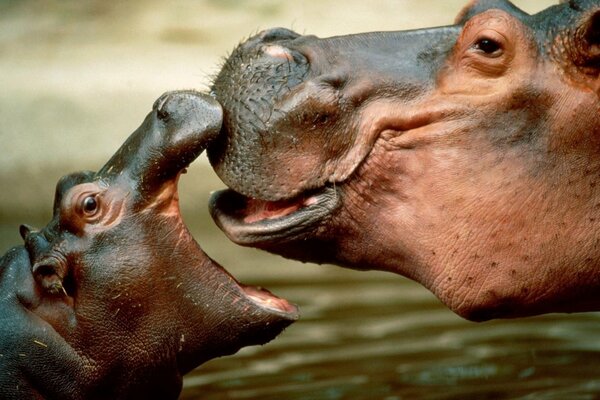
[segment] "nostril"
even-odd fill
[[[52,295],[58,295],[63,294],[66,296],[73,296],[75,288],[74,280],[64,262],[53,258],[47,258],[35,263],[32,267],[32,274],[46,292]]]
[[[329,86],[334,89],[339,90],[343,89],[349,79],[345,76],[340,74],[328,74],[330,75],[325,75],[321,77],[321,80],[324,84]]]
[[[300,35],[295,32],[285,28],[274,28],[266,30],[259,33],[259,37],[263,43],[273,42],[279,40],[289,40],[298,38]]]
[[[49,276],[57,274],[57,263],[47,260],[35,263],[32,267],[32,274],[40,276]]]

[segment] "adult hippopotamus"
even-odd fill
[[[213,92],[224,107],[223,131],[208,151],[213,167],[230,189],[212,195],[210,210],[219,227],[236,243],[261,248],[291,258],[358,269],[377,269],[399,273],[422,283],[455,312],[470,320],[524,316],[542,313],[600,310],[600,0],[568,0],[530,16],[506,0],[472,1],[451,26],[400,32],[376,32],[320,39],[283,29],[264,30],[235,49],[214,81]]]
[[[23,225],[20,231],[26,244],[9,250],[0,260],[0,398],[8,399],[176,399],[180,393],[183,375],[206,360],[235,352],[243,346],[266,343],[298,317],[296,307],[262,289],[243,286],[204,253],[189,233],[181,218],[178,202],[177,183],[182,171],[202,152],[209,141],[220,131],[221,107],[210,97],[192,92],[171,92],[160,97],[143,123],[99,172],[80,172],[63,177],[57,185],[53,218],[47,226],[38,231]]]

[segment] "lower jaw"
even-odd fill
[[[312,231],[338,207],[338,197],[336,188],[327,186],[319,190],[299,196],[293,200],[269,203],[258,200],[252,200],[232,190],[227,190],[216,192],[211,195],[209,206],[211,214],[217,224],[231,240],[238,244],[258,247],[265,242],[269,244],[296,240]],[[248,212],[249,207],[254,211]],[[256,208],[261,208],[257,213]]]

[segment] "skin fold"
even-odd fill
[[[386,270],[406,276],[426,286],[455,312],[470,320],[525,316],[543,313],[600,310],[600,266],[600,3],[596,0],[568,0],[530,16],[506,0],[473,1],[459,13],[453,26],[408,31],[367,33],[320,39],[279,28],[262,32],[237,47],[225,62],[211,89],[224,110],[223,129],[207,151],[214,169],[230,189],[212,195],[211,212],[217,224],[234,242],[304,261],[336,264],[346,268]]]

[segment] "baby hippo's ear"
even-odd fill
[[[219,103],[210,96],[192,91],[175,91],[163,94],[154,104],[152,112],[148,115],[142,124],[127,140],[117,152],[97,174],[98,178],[110,183],[122,178],[128,179],[130,185],[143,197],[147,198],[158,191],[167,182],[172,180],[197,157],[218,134],[222,123],[222,109]]]

